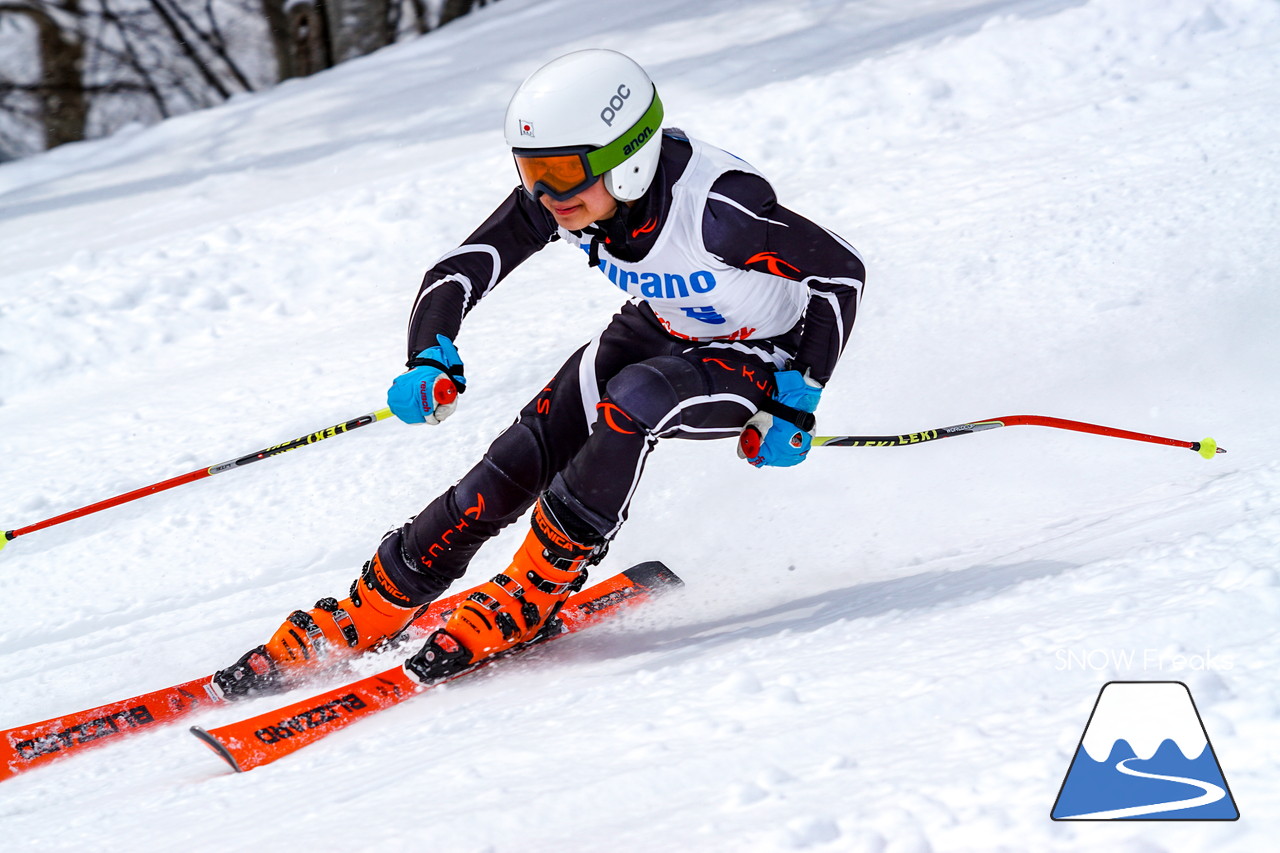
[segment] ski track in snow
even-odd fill
[[[423,270],[482,220],[514,184],[499,125],[510,91],[547,58],[590,45],[624,50],[651,69],[674,125],[743,156],[773,179],[783,202],[848,238],[869,261],[865,311],[819,413],[821,432],[897,433],[1021,412],[1056,415],[1193,440],[1212,434],[1229,452],[1208,463],[1185,451],[1027,427],[910,448],[835,449],[793,470],[757,471],[735,459],[730,443],[665,443],[654,456],[606,568],[662,558],[688,581],[680,595],[389,711],[267,768],[236,776],[179,726],[19,777],[0,787],[5,849],[509,851],[653,850],[1023,851],[1259,851],[1280,831],[1280,676],[1280,455],[1276,454],[1280,232],[1280,7],[1267,0],[1018,0],[605,2],[505,0],[420,40],[219,108],[0,166],[0,522],[5,530],[379,409],[387,382],[401,369],[404,325]],[[236,658],[295,608],[344,590],[381,535],[462,474],[559,364],[616,311],[621,295],[555,245],[514,273],[469,318],[459,341],[472,392],[445,426],[413,429],[389,422],[11,542],[0,557],[7,616],[0,626],[0,727],[18,725],[193,677]],[[1048,814],[1101,684],[1143,678],[1187,682],[1242,815],[1237,822],[1053,823]],[[479,556],[468,580],[498,571],[522,532],[511,529]],[[282,703],[268,699],[203,715],[207,728]]]

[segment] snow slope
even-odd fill
[[[730,443],[665,444],[654,457],[607,567],[663,558],[689,582],[681,595],[494,673],[407,704],[272,766],[237,776],[179,727],[7,781],[0,790],[6,850],[826,850],[1264,850],[1280,829],[1280,648],[1280,481],[1277,320],[1280,315],[1280,6],[1271,0],[915,0],[502,1],[428,38],[208,111],[0,167],[0,528],[9,529],[378,409],[403,357],[403,327],[423,269],[468,234],[514,184],[499,126],[517,81],[555,54],[591,45],[625,50],[648,67],[662,91],[670,123],[735,151],[773,178],[783,202],[842,234],[865,254],[871,272],[864,313],[820,412],[822,432],[900,433],[1008,414],[1043,413],[1189,439],[1211,434],[1231,452],[1208,463],[1186,450],[1024,427],[905,449],[824,449],[800,469],[756,471],[735,458]],[[261,641],[291,609],[343,591],[380,536],[461,475],[564,358],[608,320],[620,297],[574,254],[553,246],[514,274],[470,316],[459,342],[473,390],[440,429],[387,424],[13,541],[1,555],[0,728],[201,675]],[[1052,823],[1048,815],[1101,684],[1113,679],[1187,681],[1243,817],[1236,823]],[[521,531],[512,530],[480,555],[471,579],[500,570]],[[209,713],[206,726],[268,708],[270,701]]]

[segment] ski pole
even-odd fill
[[[812,442],[813,446],[840,447],[905,446],[1009,426],[1031,425],[1062,429],[1191,449],[1206,459],[1212,459],[1215,455],[1226,451],[1218,446],[1212,437],[1196,442],[1157,436],[1088,423],[1036,415],[1016,415],[989,419],[905,434],[884,436],[815,436]]]
[[[356,418],[267,448],[250,454],[118,495],[18,529],[5,531],[0,539],[0,551],[8,541],[20,536],[131,501],[141,497],[196,481],[231,470],[339,435],[390,417],[392,413],[390,409],[386,408]]]

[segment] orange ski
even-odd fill
[[[212,676],[202,678],[83,711],[0,732],[0,781],[25,771],[100,744],[115,740],[183,718],[199,709],[223,701],[204,689]]]
[[[190,730],[237,771],[243,772],[274,761],[378,711],[397,704],[421,692],[471,673],[502,657],[536,644],[531,642],[485,660],[447,678],[423,685],[400,665],[277,710],[208,730],[195,726]],[[662,588],[681,585],[682,581],[661,562],[642,563],[571,597],[559,614],[565,630],[546,639],[553,639],[580,630],[604,617],[648,599]]]
[[[35,723],[0,731],[0,782],[30,769],[102,744],[119,741],[134,734],[178,721],[208,707],[229,701],[206,688],[212,678],[211,674],[188,682]],[[469,589],[435,602],[411,627],[412,636],[420,639],[473,591]]]

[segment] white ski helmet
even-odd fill
[[[651,79],[639,65],[621,53],[603,49],[588,49],[561,56],[535,71],[518,87],[508,106],[505,119],[505,139],[512,149],[525,191],[535,198],[544,193],[561,202],[587,189],[602,177],[611,196],[621,201],[633,201],[647,192],[656,171],[661,143],[662,105]]]

